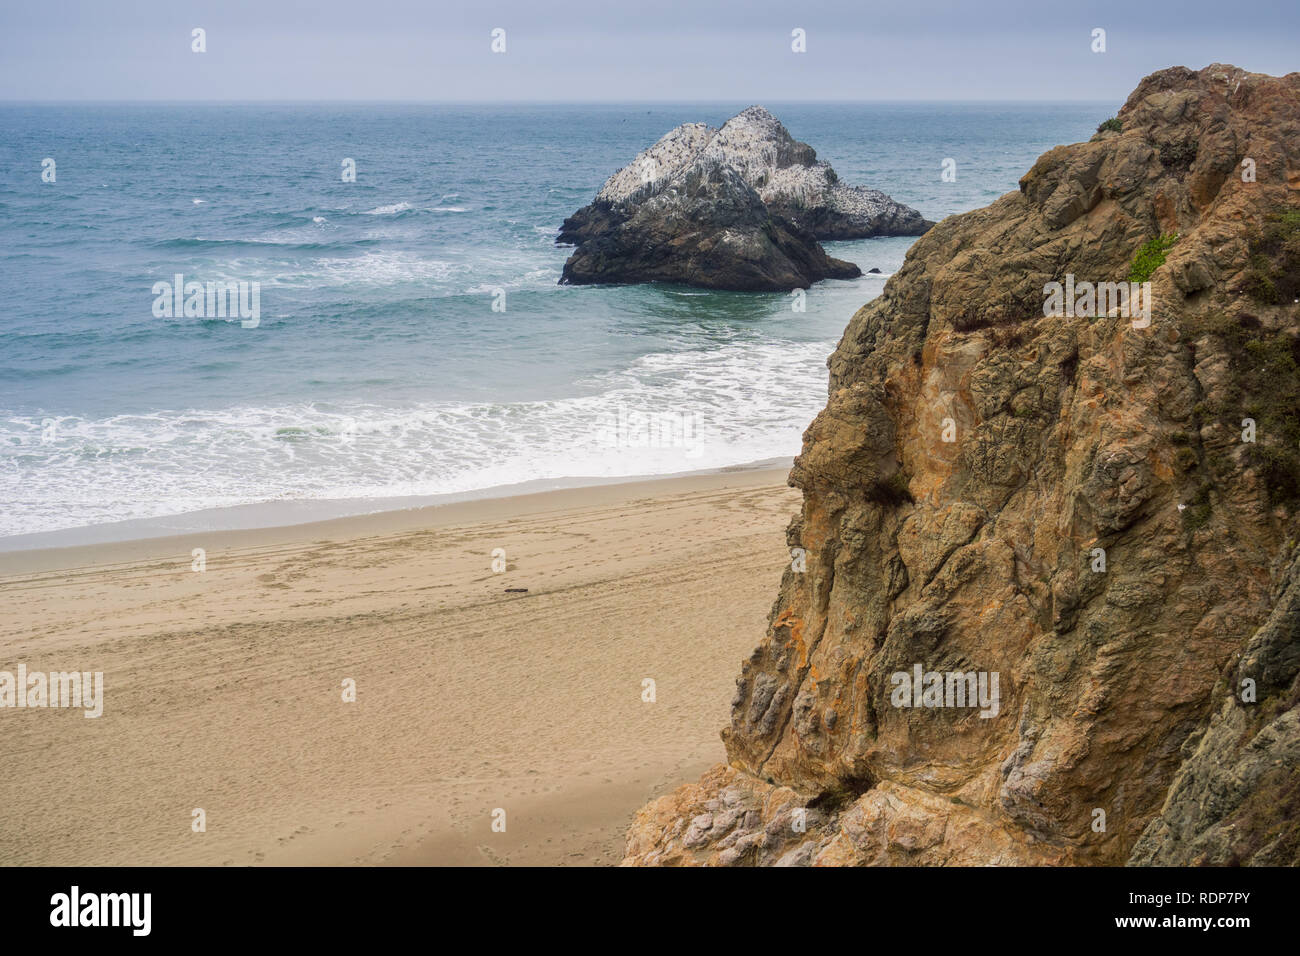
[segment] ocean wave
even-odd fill
[[[263,288],[314,289],[356,285],[390,286],[405,283],[445,284],[462,273],[473,270],[469,264],[426,258],[412,253],[368,251],[360,255],[308,255],[301,258],[285,257],[241,256],[204,265],[201,271],[189,266],[195,277],[208,281],[257,281]],[[279,247],[289,252],[317,253],[326,252],[353,252],[356,245],[375,245],[379,240],[355,240],[336,243],[302,243],[294,247]]]
[[[558,270],[552,269],[535,269],[510,279],[498,282],[483,283],[465,289],[464,294],[472,295],[491,294],[498,288],[507,290],[527,288],[551,290],[555,287],[562,273]]]
[[[364,215],[394,215],[410,210],[413,206],[408,202],[400,202],[392,204],[382,205],[363,212]]]
[[[153,249],[189,250],[200,251],[206,250],[217,251],[269,249],[289,252],[298,251],[311,252],[316,251],[345,250],[355,247],[375,246],[384,240],[379,238],[365,237],[353,239],[325,240],[308,236],[303,238],[285,237],[275,238],[259,237],[237,238],[217,238],[197,237],[156,240],[146,244]]]
[[[388,498],[470,492],[537,479],[630,477],[714,468],[797,454],[803,430],[825,400],[825,359],[835,342],[762,341],[645,355],[628,366],[575,383],[573,395],[546,401],[417,403],[405,406],[318,403],[166,411],[101,418],[10,416],[0,424],[0,498],[11,504],[0,516],[0,536],[273,500]]]

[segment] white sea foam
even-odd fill
[[[825,401],[825,359],[834,342],[792,343],[769,341],[645,355],[628,368],[576,383],[572,396],[554,400],[504,403],[428,403],[405,406],[300,404],[271,407],[247,406],[123,415],[94,420],[67,417],[56,420],[53,440],[42,441],[43,420],[14,416],[0,425],[0,499],[8,503],[0,518],[0,535],[22,534],[265,501],[380,498],[469,492],[536,479],[612,478],[707,469],[797,454],[803,429]],[[689,416],[699,427],[693,447],[629,447],[609,440],[610,426],[620,414]]]
[[[399,251],[385,252],[373,251],[357,256],[326,257],[318,256],[305,261],[289,261],[258,258],[239,258],[227,260],[218,268],[212,270],[213,279],[223,281],[241,279],[260,282],[267,286],[291,288],[313,288],[325,286],[377,285],[386,286],[404,282],[425,282],[442,283],[471,270],[470,266]]]
[[[550,290],[555,286],[561,275],[560,270],[544,269],[536,269],[502,282],[482,283],[469,287],[463,291],[467,294],[492,294],[497,288],[514,289],[528,288],[540,290]]]
[[[394,204],[382,205],[366,211],[362,214],[369,215],[393,215],[408,210],[412,208],[410,202],[399,202]]]

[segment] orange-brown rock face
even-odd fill
[[[743,666],[725,739],[730,764],[642,809],[629,834],[626,864],[1124,864],[1149,828],[1134,862],[1295,862],[1298,823],[1270,819],[1267,806],[1205,776],[1263,742],[1273,749],[1258,771],[1282,806],[1300,793],[1299,616],[1277,619],[1282,584],[1291,577],[1300,500],[1300,304],[1300,73],[1277,79],[1216,64],[1198,72],[1173,67],[1144,79],[1118,116],[1123,128],[1047,152],[1010,193],[984,209],[944,220],[916,243],[881,297],[855,314],[830,362],[829,403],[808,429],[790,480],[805,496],[787,542],[807,555],[785,572],[766,636]],[[1151,268],[1147,298],[1089,308],[1085,283],[1123,283],[1141,265]],[[1163,261],[1138,255],[1145,243],[1175,233]],[[1052,282],[1076,294],[1059,308],[1048,302]],[[1233,814],[1250,815],[1254,835],[1234,836]],[[1159,849],[1170,841],[1201,845],[1199,856]],[[1243,654],[1268,631],[1272,653]]]

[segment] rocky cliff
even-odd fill
[[[1276,79],[1217,64],[1197,72],[1177,67],[1148,76],[1096,137],[1046,152],[1012,192],[986,208],[944,220],[919,239],[880,297],[855,314],[830,362],[829,402],[809,427],[790,479],[805,499],[787,534],[792,554],[762,642],[742,666],[725,740],[729,763],[641,810],[628,835],[626,864],[900,865],[1300,862],[1300,551],[1296,550],[1300,468],[1300,73]]]
[[[721,289],[787,291],[826,278],[851,278],[861,274],[855,265],[828,257],[817,240],[890,235],[920,235],[931,225],[916,212],[876,190],[844,185],[808,144],[797,142],[774,116],[761,107],[750,107],[716,130],[697,123],[675,128],[608,179],[593,202],[565,220],[556,242],[578,246],[563,268],[562,284],[664,281]]]

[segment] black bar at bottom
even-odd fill
[[[1288,930],[1295,918],[1292,872],[1278,869],[1035,869],[701,870],[689,873],[651,870],[366,868],[346,869],[284,868],[0,868],[0,924],[7,946],[29,938],[86,942],[116,938],[128,944],[150,940],[211,943],[248,940],[305,943],[408,938],[422,930],[477,925],[493,945],[514,931],[534,942],[576,940],[589,930],[613,949],[701,937],[700,931],[777,942],[784,931],[801,933],[804,947],[854,942],[873,948],[897,933],[917,945],[998,940],[1005,933],[1040,944],[1100,938],[1185,941],[1194,936],[1230,946],[1260,930],[1274,934]],[[611,918],[628,930],[622,941],[609,934]]]

